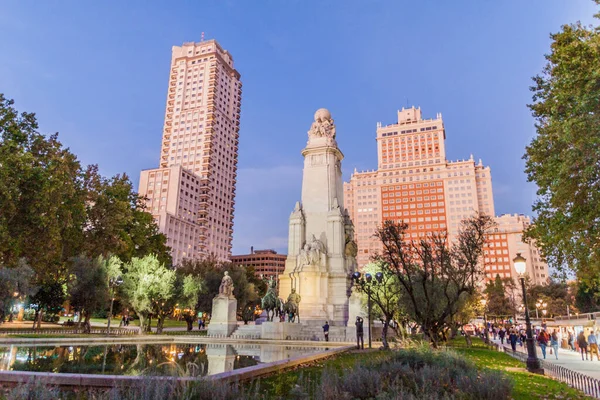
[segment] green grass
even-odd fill
[[[355,365],[364,363],[374,360],[382,356],[379,351],[362,351],[360,352],[347,352],[306,364],[303,364],[292,369],[262,378],[257,381],[260,385],[261,392],[266,394],[270,397],[281,397],[285,398],[296,384],[301,376],[306,379],[313,381],[320,379],[323,369],[327,367],[333,368],[338,371],[350,368]]]
[[[480,368],[499,370],[511,377],[515,383],[513,394],[513,399],[584,399],[588,398],[578,391],[561,382],[552,379],[543,375],[533,374],[526,371],[524,363],[504,353],[493,350],[486,346],[480,338],[473,338],[473,346],[467,349],[464,338],[458,338],[451,342],[450,346],[453,350],[471,360]]]
[[[473,362],[481,369],[498,370],[512,378],[515,384],[512,395],[514,399],[520,400],[531,399],[587,399],[585,395],[563,383],[542,375],[532,374],[526,371],[524,363],[506,354],[497,351],[486,345],[479,338],[473,338],[473,347],[467,348],[464,338],[458,338],[449,343],[449,348]],[[374,361],[383,354],[379,351],[368,352],[363,351],[361,352],[348,352],[304,365],[260,379],[260,389],[270,396],[285,398],[293,387],[297,384],[301,376],[312,381],[320,379],[322,371],[327,367],[340,371],[347,369],[357,364],[364,364],[370,361]]]

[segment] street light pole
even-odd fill
[[[483,306],[484,327],[485,335],[485,343],[488,344],[489,344],[489,330],[487,324],[486,309],[487,299],[483,298],[482,300],[481,298],[481,303]]]
[[[368,306],[368,335],[369,333],[368,342],[368,346],[370,350],[372,347],[372,332],[371,313],[372,309],[371,296],[371,290],[370,286],[367,285]]]
[[[372,346],[372,325],[371,321],[372,305],[372,285],[381,284],[383,279],[383,273],[379,272],[375,273],[375,280],[373,280],[373,276],[369,273],[365,273],[364,278],[361,278],[361,272],[356,271],[351,277],[354,282],[367,294],[368,299],[367,303],[368,313],[368,330],[369,336],[368,341],[368,345],[371,350]]]
[[[523,297],[523,301],[525,305],[526,333],[526,340],[528,357],[526,362],[527,368],[530,372],[539,373],[541,368],[540,362],[537,357],[535,345],[532,332],[531,322],[527,305],[527,301],[524,275],[526,267],[526,260],[518,252],[517,255],[513,261],[516,271],[520,275]]]

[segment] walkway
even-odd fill
[[[596,379],[600,379],[600,362],[594,356],[594,361],[590,361],[588,356],[588,360],[582,361],[580,353],[565,349],[559,348],[558,357],[558,361],[554,354],[550,355],[550,347],[547,347],[546,353],[547,352],[545,361],[580,373]],[[517,351],[525,354],[527,351],[525,346],[521,347],[517,342]],[[536,345],[536,350],[538,358],[543,359],[540,347]],[[494,341],[491,337],[490,340],[495,343],[500,344],[500,339]],[[505,345],[510,349],[510,345],[505,341]]]

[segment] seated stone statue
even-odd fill
[[[218,297],[228,298],[230,299],[234,299],[233,292],[234,288],[232,279],[229,275],[228,271],[225,271],[219,288],[219,292]]]

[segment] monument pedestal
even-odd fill
[[[208,326],[208,336],[223,336],[228,337],[237,327],[237,320],[236,316],[237,310],[237,300],[225,297],[218,296],[213,299],[212,313],[210,322]]]

